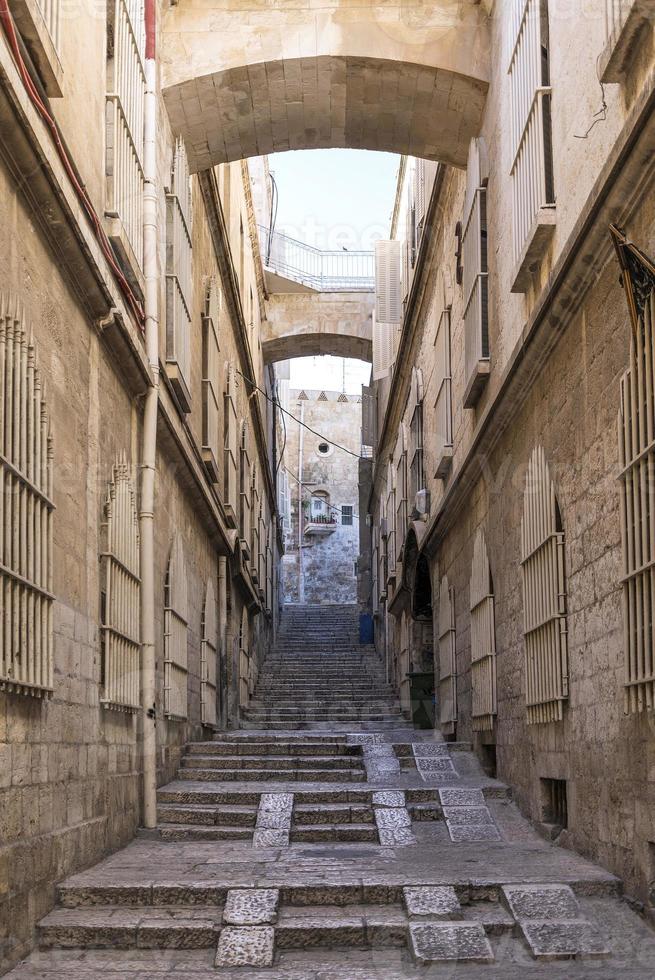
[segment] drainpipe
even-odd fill
[[[227,587],[226,583],[227,569],[227,558],[219,555],[218,562],[218,606],[219,618],[220,665],[219,678],[220,690],[219,694],[220,712],[220,728],[227,729]]]
[[[304,419],[304,401],[300,401],[300,420],[298,470],[298,519],[299,585],[299,603],[304,603],[304,582],[303,559],[303,530],[302,503],[303,473]]]
[[[143,818],[145,828],[154,828],[156,824],[156,691],[155,642],[154,524],[154,504],[156,465],[156,444],[159,388],[158,245],[156,133],[157,104],[156,99],[156,63],[155,58],[156,0],[145,0],[146,54],[145,66],[146,88],[144,115],[144,214],[145,344],[151,375],[151,383],[146,395],[144,411],[141,471],[140,539],[142,648],[141,655],[141,696],[143,715]]]

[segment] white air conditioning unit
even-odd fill
[[[416,494],[415,499],[414,508],[411,515],[411,520],[426,520],[429,514],[430,508],[430,491],[423,489]]]

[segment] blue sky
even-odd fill
[[[327,149],[325,150],[295,151],[271,155],[268,160],[279,190],[277,229],[311,245],[324,249],[357,248],[372,249],[375,239],[388,236],[400,157],[393,154],[355,150]]]

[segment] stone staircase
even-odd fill
[[[292,730],[340,726],[350,727],[360,723],[374,725],[376,729],[396,727],[403,722],[398,702],[384,676],[384,669],[373,646],[359,645],[357,606],[305,606],[300,608],[290,608],[285,614],[276,645],[263,664],[253,698],[242,714],[242,728],[249,729]]]
[[[394,980],[430,976],[463,980],[604,980],[652,980],[655,936],[621,898],[618,879],[537,835],[518,812],[507,786],[486,776],[467,743],[445,743],[437,732],[416,732],[401,718],[374,651],[358,646],[353,607],[289,610],[277,645],[266,662],[257,691],[240,731],[217,733],[212,740],[187,745],[175,780],[158,790],[158,827],[144,831],[124,850],[58,885],[58,906],[41,920],[37,934],[38,950],[10,976],[10,980],[96,980],[100,975],[123,980],[168,980],[169,976],[266,980]]]

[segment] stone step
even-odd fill
[[[353,823],[339,824],[320,824],[296,826],[291,828],[290,839],[291,843],[301,843],[338,842],[342,843],[355,842],[366,842],[379,843],[379,837],[376,825],[368,823]]]
[[[159,837],[162,841],[174,842],[193,841],[224,841],[228,840],[243,841],[252,841],[254,827],[234,826],[210,826],[192,825],[184,823],[164,823],[156,829]]]
[[[251,756],[239,755],[231,756],[214,755],[204,756],[192,754],[183,757],[181,761],[184,768],[210,768],[218,770],[241,768],[245,770],[251,769],[266,770],[288,769],[307,770],[324,770],[351,768],[363,768],[363,759],[359,757],[345,757],[340,755],[328,756],[267,756],[259,755]]]
[[[202,804],[192,804],[158,803],[157,818],[159,823],[188,824],[210,826],[215,825],[233,827],[254,827],[257,815],[257,806],[214,806]]]
[[[221,921],[221,912],[216,906],[196,907],[190,908],[149,908],[105,907],[101,908],[57,909],[45,917],[38,926],[38,942],[41,948],[97,948],[115,949],[140,948],[177,948],[196,949],[212,947],[217,944]]]
[[[344,742],[314,741],[309,742],[275,741],[258,742],[248,739],[243,740],[188,743],[184,749],[188,755],[211,756],[262,756],[281,757],[285,756],[314,757],[326,755],[337,756],[361,756],[361,745],[348,745]]]
[[[184,768],[179,770],[177,775],[180,780],[215,781],[255,781],[260,782],[281,781],[332,782],[330,781],[357,782],[365,781],[366,773],[359,769],[278,769],[274,770],[260,769],[246,769]]]
[[[341,910],[332,905],[305,908],[282,907],[275,929],[275,943],[277,949],[338,948],[352,949],[395,948],[406,946],[408,937],[408,923],[403,910],[379,906],[356,906]]]
[[[323,804],[300,805],[296,804],[293,813],[294,827],[322,824],[370,824],[374,823],[374,816],[371,804],[356,805],[347,803],[321,803]]]
[[[291,730],[301,732],[329,730],[334,730],[335,725],[340,725],[343,731],[349,731],[352,724],[353,719],[344,719],[306,720],[293,722],[288,720],[279,720],[267,719],[264,727],[273,731],[287,732]],[[404,718],[394,716],[387,719],[378,719],[373,721],[371,731],[381,732],[386,731],[396,731],[404,725]],[[240,722],[241,729],[259,731],[262,727],[262,719],[252,719],[245,718]]]

